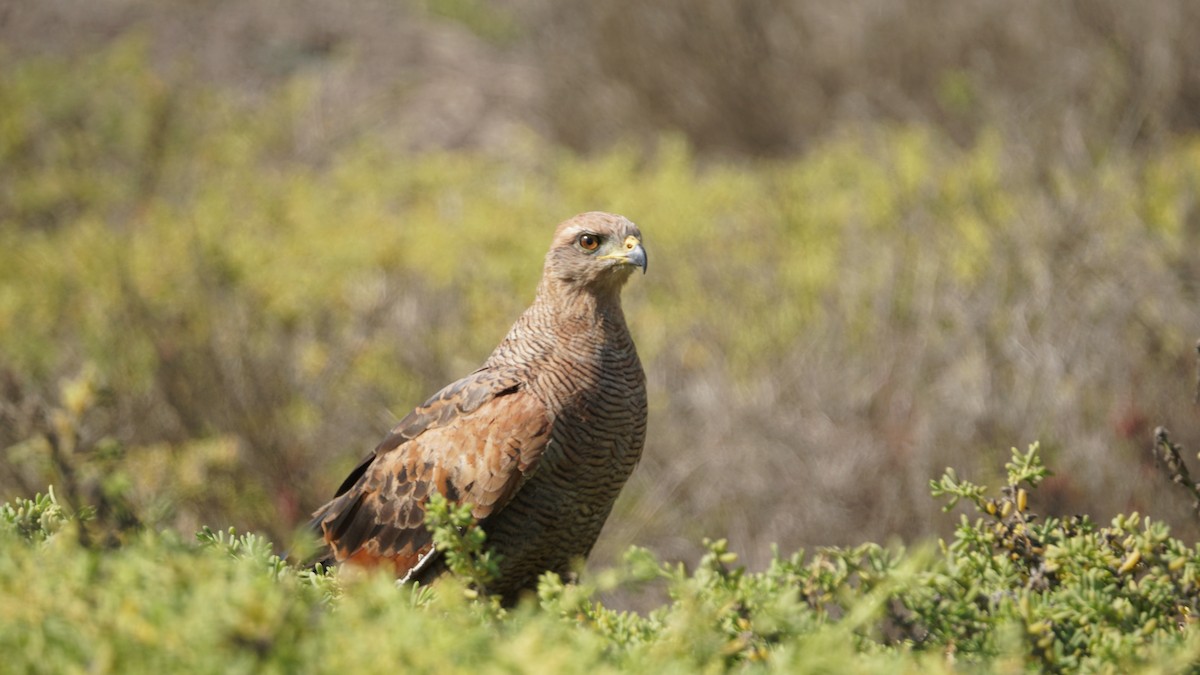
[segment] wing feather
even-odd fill
[[[552,420],[540,400],[523,389],[514,373],[482,369],[444,388],[403,419],[345,481],[334,499],[315,513],[313,524],[338,560],[371,565],[392,564],[398,576],[409,577],[416,567],[428,564],[432,558],[432,538],[424,525],[426,503],[435,490],[455,504],[470,503],[474,517],[481,520],[501,510],[535,469],[549,439]]]

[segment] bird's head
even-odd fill
[[[647,256],[638,227],[628,219],[618,215],[601,212],[587,212],[565,221],[557,227],[550,250],[546,258],[544,278],[578,290],[586,290],[594,293],[617,292],[636,267],[645,272],[647,267]]]

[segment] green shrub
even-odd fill
[[[950,541],[909,550],[872,544],[779,555],[759,573],[740,567],[725,541],[705,541],[706,553],[694,568],[662,562],[646,549],[630,549],[619,566],[585,575],[576,586],[547,573],[535,597],[508,611],[464,591],[479,581],[479,550],[452,509],[444,509],[434,532],[463,577],[449,577],[428,588],[398,587],[388,576],[290,567],[261,536],[201,530],[195,546],[168,534],[144,533],[115,548],[86,547],[72,533],[78,522],[49,495],[0,507],[0,647],[14,672],[140,672],[154,670],[201,672],[390,672],[398,668],[414,672],[719,672],[749,668],[786,672],[1000,671],[1107,672],[1149,668],[1170,672],[1194,667],[1200,644],[1194,619],[1199,603],[1200,546],[1187,546],[1160,524],[1130,513],[1099,527],[1086,517],[1041,520],[1030,511],[1046,470],[1035,445],[1026,452],[1013,451],[1002,489],[993,491],[948,472],[930,485],[935,495],[970,505]],[[618,587],[643,592],[665,587],[666,600],[642,613],[610,609],[601,598]]]
[[[54,534],[68,518],[67,513],[58,502],[51,487],[45,494],[38,493],[33,499],[23,499],[3,504],[0,508],[0,520],[8,532],[18,534],[29,541],[42,541]]]

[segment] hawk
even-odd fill
[[[336,562],[393,567],[398,579],[428,582],[445,570],[424,523],[426,504],[434,491],[456,504],[467,503],[487,536],[487,547],[499,555],[499,576],[486,590],[511,604],[523,590],[536,588],[538,576],[547,571],[568,574],[573,560],[587,557],[620,491],[641,457],[647,425],[645,377],[621,307],[620,291],[635,269],[647,270],[647,257],[639,227],[620,215],[591,211],[562,222],[555,231],[535,298],[480,369],[442,389],[400,421],[365,460],[349,474],[331,501],[314,513],[313,525]]]

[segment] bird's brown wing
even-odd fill
[[[470,503],[474,517],[481,520],[502,508],[528,476],[532,474],[548,442],[552,422],[542,402],[523,388],[518,378],[511,372],[482,369],[446,387],[402,420],[367,459],[354,470],[340,488],[336,497],[315,514],[313,523],[338,560],[372,565],[393,564],[398,576],[405,577],[429,559],[433,549],[432,538],[424,525],[426,502],[435,490],[454,503]]]

